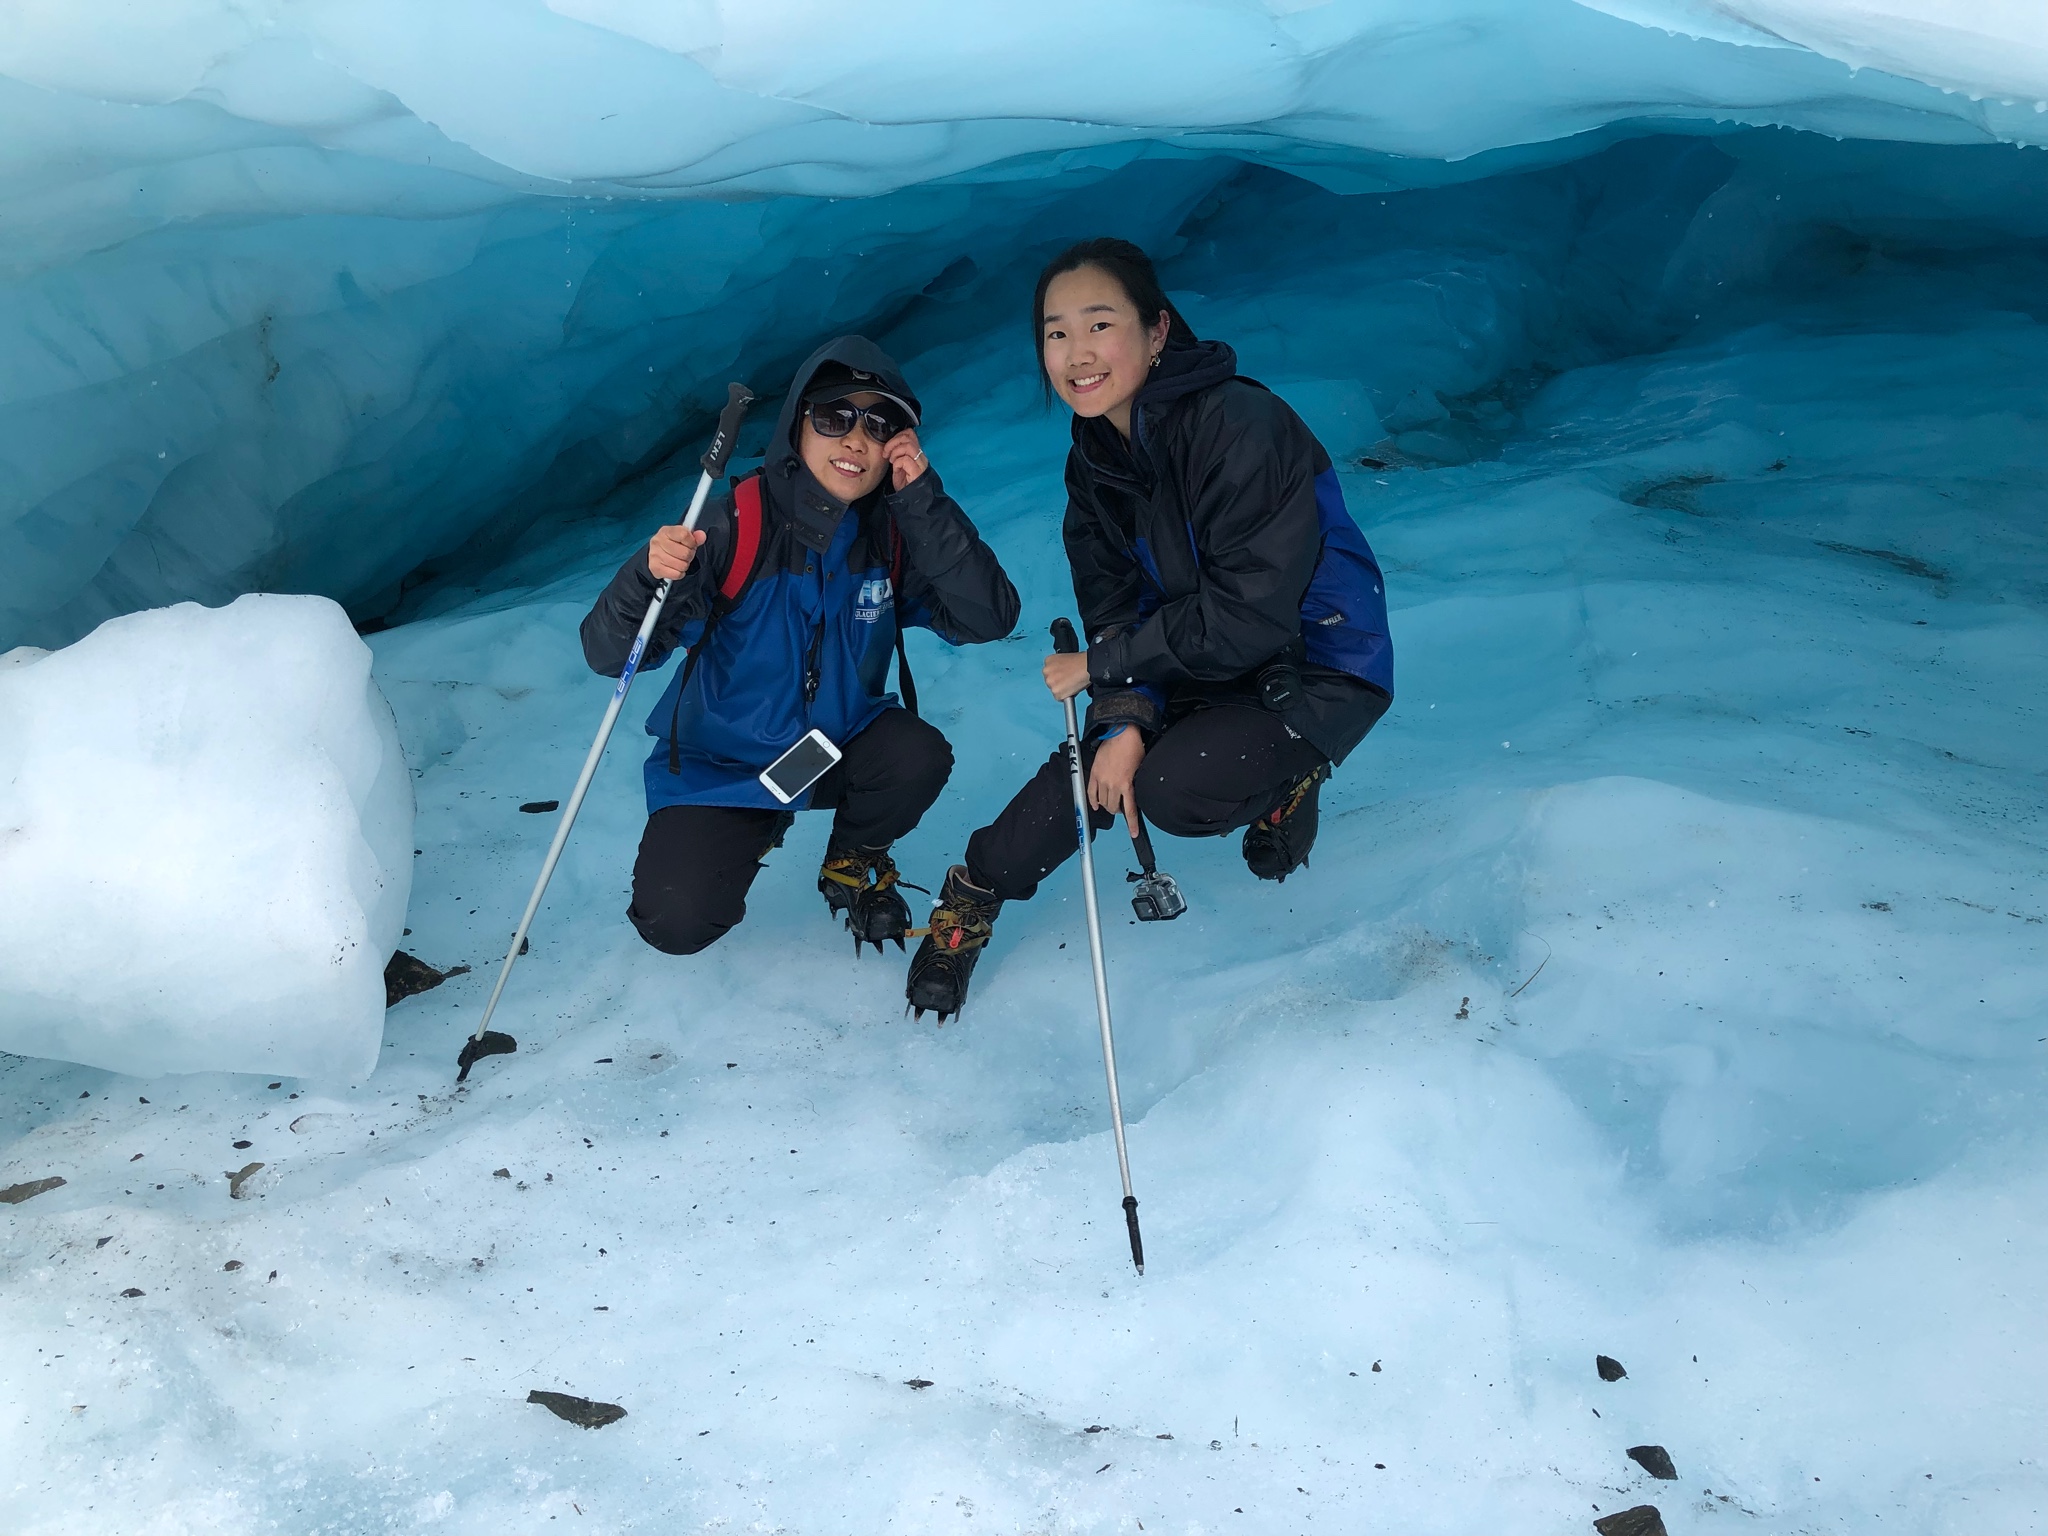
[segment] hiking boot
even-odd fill
[[[909,908],[897,888],[901,877],[887,849],[828,849],[819,874],[818,886],[832,912],[844,915],[846,926],[854,935],[857,957],[863,943],[872,943],[879,953],[885,940],[894,940],[901,951],[912,920]]]
[[[920,1020],[927,1009],[936,1011],[941,1025],[963,1008],[972,971],[992,933],[992,925],[1003,903],[991,893],[970,883],[963,865],[950,868],[924,939],[911,961],[906,986],[907,1003]]]
[[[1242,844],[1243,858],[1256,877],[1283,883],[1287,875],[1306,865],[1319,828],[1319,784],[1330,776],[1330,766],[1323,763],[1292,785],[1278,805],[1246,828]]]

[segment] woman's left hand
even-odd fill
[[[1043,667],[1043,674],[1046,684],[1055,697],[1062,702],[1072,699],[1088,687],[1090,682],[1086,652],[1057,653],[1046,658]]]
[[[928,466],[928,461],[914,429],[906,429],[890,439],[883,450],[891,469],[893,488],[900,491],[919,478]]]

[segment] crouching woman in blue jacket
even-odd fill
[[[911,921],[889,849],[933,804],[951,774],[952,752],[944,736],[885,688],[901,625],[923,625],[954,645],[999,640],[1015,626],[1020,600],[995,556],[929,466],[916,431],[922,409],[893,360],[859,336],[828,342],[797,370],[762,468],[706,509],[697,532],[666,525],[614,577],[580,627],[587,663],[601,675],[619,676],[658,582],[675,583],[641,665],[651,672],[681,645],[688,654],[646,723],[656,743],[644,767],[649,816],[636,860],[629,917],[648,944],[674,955],[700,952],[741,921],[752,881],[801,808],[835,812],[818,888],[860,942],[902,941]],[[843,755],[786,808],[758,778],[762,771],[815,728]]]

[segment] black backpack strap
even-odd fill
[[[916,689],[907,654],[904,625],[900,621],[901,601],[901,585],[905,562],[904,546],[899,529],[892,518],[890,525],[891,555],[890,567],[892,591],[897,599],[898,620],[895,633],[895,650],[897,659],[899,691],[905,708],[915,717],[919,714]]]
[[[763,530],[762,486],[759,471],[735,481],[732,500],[735,528],[733,560],[713,597],[699,640],[688,649],[678,683],[668,735],[668,772],[680,775],[679,717],[682,700],[701,658],[721,620],[741,603],[756,571]]]

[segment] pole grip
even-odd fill
[[[1063,616],[1054,620],[1051,625],[1051,635],[1055,651],[1062,654],[1075,654],[1081,649],[1076,631],[1070,620]]]
[[[721,474],[734,446],[740,426],[755,397],[749,387],[739,381],[728,384],[728,399],[718,418],[716,432],[711,444],[700,461],[704,473],[713,477]]]

